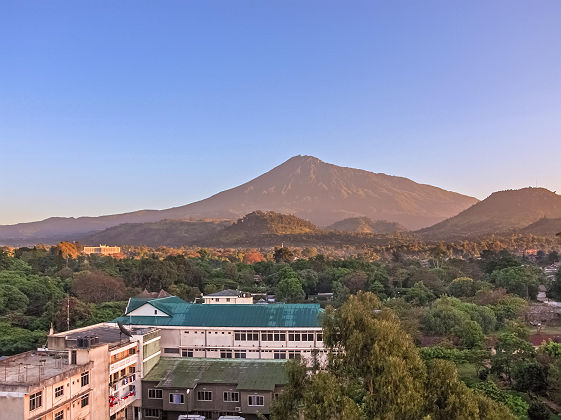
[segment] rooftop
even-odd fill
[[[175,296],[161,299],[134,298],[130,299],[127,307],[126,314],[148,303],[170,316],[131,316],[127,315],[117,318],[112,322],[120,322],[127,325],[174,326],[224,327],[257,327],[280,328],[291,328],[320,327],[322,323],[320,319],[323,312],[319,304],[270,304],[266,305],[236,304],[211,305],[188,303]]]
[[[163,357],[144,379],[146,381],[158,381],[158,387],[167,388],[194,388],[199,384],[237,384],[237,390],[262,390],[273,391],[276,385],[285,385],[288,381],[285,366],[286,361],[279,360],[247,359],[204,359],[194,358],[184,359]]]
[[[241,296],[245,293],[240,291],[232,289],[227,289],[214,293],[206,295],[204,296],[215,297],[222,297],[222,296],[226,297],[231,296],[236,297]]]
[[[6,358],[0,361],[0,385],[28,385],[39,384],[40,382],[72,370],[81,370],[85,368],[85,365],[69,365],[66,352],[61,353],[30,351]]]
[[[77,341],[78,338],[91,337],[98,337],[97,343],[92,345],[107,344],[112,345],[126,343],[130,342],[129,337],[121,332],[118,326],[113,323],[101,323],[94,325],[54,334],[48,337],[64,337],[66,341],[66,347],[76,347]],[[127,328],[131,333],[143,335],[153,330],[153,328]]]

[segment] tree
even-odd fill
[[[497,287],[503,287],[510,293],[516,294],[525,299],[536,299],[539,284],[544,280],[542,271],[534,267],[519,266],[515,267],[509,267],[494,271],[491,275],[491,281],[496,284]]]
[[[532,361],[535,357],[535,350],[531,344],[512,333],[503,333],[499,335],[496,345],[496,353],[491,360],[491,370],[495,373],[505,376],[512,384],[512,379],[511,370],[514,365],[521,362]]]
[[[73,282],[72,289],[76,296],[83,301],[96,303],[121,300],[125,299],[125,286],[122,279],[110,276],[103,272],[99,271],[85,272],[78,274]]]
[[[407,289],[405,296],[405,300],[415,305],[421,306],[425,306],[430,302],[435,299],[435,295],[421,282],[416,282],[412,288]]]
[[[289,249],[284,247],[279,247],[281,248],[276,248],[273,254],[273,259],[274,257],[275,262],[279,263],[282,262],[289,263],[293,261],[294,257],[294,253],[290,250]]]
[[[454,328],[452,331],[459,339],[460,344],[462,347],[471,349],[474,348],[482,348],[485,338],[485,336],[481,327],[477,322],[469,320]]]
[[[520,391],[528,391],[539,392],[544,391],[547,387],[547,372],[541,364],[534,360],[530,361],[523,361],[515,364],[512,369],[511,373],[514,384],[514,388]]]
[[[292,302],[296,302],[300,301],[304,299],[305,295],[302,285],[299,279],[295,277],[290,277],[284,278],[278,283],[276,290],[276,300],[279,301]]]
[[[365,291],[368,280],[368,275],[363,271],[353,271],[343,277],[343,284],[349,289],[350,293],[356,294],[360,290]]]
[[[475,281],[468,277],[460,277],[452,281],[448,287],[448,291],[452,296],[457,297],[470,297],[475,295],[476,291]]]

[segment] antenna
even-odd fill
[[[117,324],[120,330],[120,334],[124,334],[125,336],[132,337],[132,336],[131,332],[127,329],[126,328],[121,322],[117,322]]]

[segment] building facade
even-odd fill
[[[86,254],[94,254],[109,255],[118,254],[121,252],[121,248],[117,246],[98,245],[100,246],[84,246],[83,253]]]
[[[246,292],[242,292],[237,290],[231,289],[227,289],[222,291],[207,295],[204,295],[203,298],[205,304],[253,304],[254,299],[250,293]]]
[[[246,360],[224,360],[162,358],[156,366],[143,380],[142,405],[144,419],[177,420],[179,415],[192,414],[202,415],[208,420],[215,420],[222,416],[241,416],[248,420],[268,417],[273,400],[282,390],[288,381],[284,361]]]
[[[275,359],[279,360],[299,358],[311,363],[316,357],[322,363],[326,358],[326,350],[323,344],[323,332],[321,326],[322,309],[317,304],[234,304],[212,305],[187,303],[173,296],[164,298],[130,298],[125,315],[113,321],[128,325],[147,327],[151,326],[159,328],[161,336],[160,344],[163,357],[181,357],[241,359]]]

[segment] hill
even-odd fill
[[[399,223],[411,229],[426,227],[456,214],[478,201],[474,198],[428,185],[416,183],[410,179],[329,164],[310,156],[296,156],[249,182],[214,195],[206,199],[182,206],[164,210],[145,210],[129,213],[96,217],[62,218],[52,218],[37,222],[0,226],[0,241],[10,239],[60,237],[88,233],[125,223],[139,223],[154,222],[166,219],[182,220],[186,219],[221,218],[236,219],[255,210],[270,211],[296,215],[321,226],[325,226],[345,218],[366,216],[374,220],[387,220]]]
[[[543,218],[522,229],[521,232],[529,234],[546,236],[555,235],[561,232],[561,218],[550,219],[548,218]]]
[[[561,196],[544,188],[524,188],[517,190],[509,190],[492,193],[489,197],[457,215],[433,226],[419,231],[422,236],[434,238],[447,238],[470,237],[494,233],[504,233],[520,231],[543,218],[561,218]]]
[[[233,223],[233,220],[208,219],[206,220],[166,220],[148,223],[127,223],[112,227],[102,231],[87,235],[75,237],[81,242],[88,244],[108,243],[118,245],[142,245],[152,247],[164,246],[177,247],[195,243],[203,240],[207,240]]]
[[[407,229],[398,223],[394,222],[390,222],[383,220],[372,221],[370,218],[364,217],[357,217],[353,218],[349,218],[336,222],[325,229],[345,232],[362,233],[390,234],[407,231]]]

